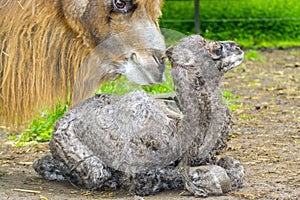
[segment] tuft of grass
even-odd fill
[[[243,104],[239,102],[239,100],[238,99],[242,97],[239,95],[233,96],[231,92],[226,90],[227,91],[223,91],[223,101],[229,108],[232,113],[234,111],[240,109],[243,107]]]
[[[252,120],[254,117],[251,115],[242,115],[240,118],[244,120]]]
[[[248,60],[259,62],[265,62],[266,60],[266,58],[260,55],[257,51],[253,50],[251,50],[245,53],[245,59]]]
[[[42,112],[41,116],[36,117],[32,122],[28,129],[24,131],[21,135],[18,136],[12,135],[10,137],[11,140],[17,140],[15,144],[17,146],[22,146],[38,142],[45,142],[50,140],[52,136],[55,121],[60,118],[61,118],[68,108],[68,103],[64,105],[60,102],[56,104],[56,106],[55,110],[46,110]]]
[[[95,93],[99,94],[112,94],[121,95],[137,90],[143,90],[147,92],[148,93],[154,94],[165,93],[173,92],[174,90],[174,85],[172,77],[171,79],[170,69],[170,65],[171,64],[167,63],[167,67],[165,73],[165,81],[163,81],[163,83],[152,86],[143,86],[137,85],[129,81],[126,77],[122,76],[119,78],[115,80],[109,81],[103,84],[100,89]]]

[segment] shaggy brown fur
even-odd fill
[[[71,92],[78,69],[81,64],[89,53],[109,35],[124,32],[132,27],[136,19],[145,18],[152,23],[157,23],[157,19],[161,14],[160,10],[162,5],[162,0],[138,0],[132,1],[137,10],[132,13],[119,13],[113,12],[111,4],[114,1],[108,0],[22,0],[18,1],[0,0],[0,90],[0,125],[5,122],[11,125],[19,125],[29,121],[43,108],[48,107],[52,107],[59,101],[66,102],[67,94]],[[99,83],[111,78],[115,78],[116,74],[109,74],[105,72]],[[129,36],[130,40],[134,39],[134,36]]]

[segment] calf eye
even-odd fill
[[[214,54],[217,54],[215,55],[220,56],[222,53],[223,46],[221,45],[219,48],[214,50]]]
[[[212,59],[216,60],[221,58],[223,50],[223,46],[222,45],[218,45],[218,47],[214,48],[216,49],[211,50],[210,56],[211,54]]]

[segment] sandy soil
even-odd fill
[[[231,92],[238,108],[233,113],[232,137],[226,149],[221,156],[228,155],[240,160],[246,169],[246,177],[243,188],[237,191],[231,192],[223,196],[211,197],[205,199],[226,199],[230,200],[241,199],[300,199],[300,49],[292,50],[271,50],[260,52],[261,57],[257,61],[247,60],[240,66],[225,76],[224,83],[224,89]],[[67,182],[52,182],[41,179],[34,171],[31,166],[34,159],[49,151],[47,143],[23,147],[13,147],[8,139],[8,134],[1,132],[0,137],[0,199],[39,199],[43,200],[50,199],[56,200],[71,199],[133,199],[137,200],[146,199],[159,199],[163,200],[172,199],[194,199],[194,197],[181,196],[182,191],[167,191],[154,196],[146,197],[138,197],[125,191],[116,191],[112,190],[91,192],[77,189]]]

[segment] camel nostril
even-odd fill
[[[165,68],[165,64],[166,56],[158,56],[156,52],[156,55],[155,52],[152,56],[155,61],[158,65],[159,70],[162,74],[164,72]]]
[[[157,64],[160,66],[163,65],[165,65],[166,57],[167,56],[158,56],[154,54],[153,56],[152,54],[152,56]]]
[[[132,53],[130,57],[133,62],[137,64],[140,63],[138,61],[137,54],[136,53]]]
[[[152,54],[152,56],[154,59],[156,63],[160,64],[164,64],[165,62],[166,57],[165,53],[159,50],[154,50]]]
[[[154,59],[156,63],[160,64],[160,60],[159,59],[156,55],[152,55],[152,56]]]

